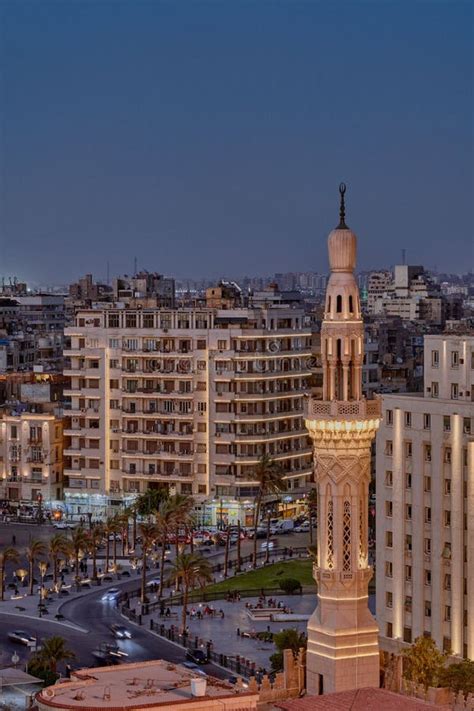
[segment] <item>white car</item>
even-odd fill
[[[31,646],[36,645],[36,638],[28,633],[22,630],[17,630],[10,632],[7,636],[10,641],[22,644],[26,646]]]
[[[305,522],[307,523],[303,523],[298,526],[295,527],[294,531],[297,532],[309,532],[310,528],[310,527],[309,523]]]
[[[275,547],[275,542],[273,541],[265,541],[263,542],[262,542],[260,547],[262,551],[265,550],[267,550],[267,546],[269,551]]]
[[[117,588],[111,588],[106,591],[102,597],[102,601],[107,602],[114,602],[116,601],[119,594],[120,594],[120,590]]]

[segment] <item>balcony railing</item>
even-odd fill
[[[381,404],[378,399],[374,400],[336,401],[324,401],[311,398],[305,402],[305,419],[322,419],[333,418],[338,419],[381,418]]]

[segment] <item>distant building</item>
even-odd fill
[[[424,369],[424,393],[420,395],[384,395],[383,400],[383,424],[377,437],[376,458],[377,500],[377,565],[376,569],[377,619],[380,626],[382,648],[395,653],[421,635],[430,635],[440,649],[451,650],[455,656],[474,658],[474,335],[425,336]]]
[[[114,280],[114,299],[117,301],[124,301],[146,299],[150,299],[154,300],[156,306],[171,308],[175,307],[175,280],[156,273],[150,273],[146,271],[142,271],[130,277],[126,275],[118,278]]]
[[[69,296],[74,302],[78,302],[85,306],[90,305],[94,302],[99,301],[105,301],[112,297],[113,291],[111,287],[105,284],[98,283],[94,283],[92,274],[87,274],[75,283],[69,285]]]

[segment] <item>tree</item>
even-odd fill
[[[57,679],[57,667],[59,663],[75,658],[75,654],[67,648],[64,638],[58,636],[54,636],[43,640],[41,650],[33,655],[29,664],[29,669],[32,673],[32,665],[34,669],[43,669],[50,672]]]
[[[313,542],[313,528],[312,519],[317,516],[317,488],[312,488],[308,495],[307,504],[308,508],[309,528],[309,532],[310,546]]]
[[[19,560],[19,553],[15,548],[11,547],[6,547],[0,553],[0,600],[3,601],[4,599],[5,573],[6,565],[10,562],[17,563]]]
[[[456,694],[461,691],[465,697],[469,693],[474,694],[474,661],[468,660],[463,660],[462,662],[450,665],[442,669],[439,675],[438,682],[439,686],[449,688]]]
[[[47,551],[47,548],[44,542],[38,539],[31,540],[26,550],[26,558],[28,563],[29,585],[29,595],[33,595],[34,581],[34,566],[37,559],[38,558],[45,555]]]
[[[160,504],[168,499],[168,489],[164,486],[157,488],[149,488],[135,500],[134,507],[139,516],[149,517],[155,514],[159,508]]]
[[[192,512],[194,505],[192,497],[180,494],[176,494],[169,499],[172,510],[172,522],[175,534],[175,548],[176,558],[179,554],[179,536],[182,529],[186,531],[189,529],[192,519]],[[176,585],[178,588],[178,580]]]
[[[202,587],[205,583],[209,583],[212,579],[212,571],[209,561],[204,558],[199,554],[195,553],[180,553],[172,564],[172,568],[174,572],[174,576],[182,582],[183,592],[182,627],[181,632],[185,631],[186,627],[187,607],[190,588],[198,585]]]
[[[58,533],[51,538],[48,545],[48,552],[53,564],[53,581],[56,586],[58,577],[58,562],[61,555],[69,556],[71,548],[71,544],[64,535]]]
[[[407,679],[424,686],[425,694],[430,686],[437,686],[438,680],[448,655],[447,653],[443,653],[438,650],[434,641],[431,637],[419,636],[409,648],[402,651],[403,663],[403,676]]]
[[[74,557],[75,573],[76,578],[80,577],[79,576],[79,564],[80,554],[86,552],[88,548],[88,535],[86,530],[81,526],[74,528],[72,532],[71,543],[70,543],[72,552]]]
[[[159,535],[159,531],[155,523],[148,522],[140,524],[140,533],[142,540],[141,546],[142,550],[142,560],[141,583],[141,595],[140,597],[142,605],[147,602],[146,589],[146,574],[148,554],[155,543]]]
[[[265,496],[283,491],[285,487],[285,483],[283,479],[283,473],[280,466],[266,454],[260,458],[253,475],[253,479],[257,484],[258,490],[255,501],[254,538],[253,567],[256,568],[257,562],[257,531],[262,501]]]
[[[173,508],[169,499],[162,501],[155,515],[156,524],[161,547],[160,578],[158,597],[161,598],[162,596],[164,580],[164,569],[166,548],[169,534],[173,519]]]
[[[298,654],[301,647],[306,649],[307,643],[307,638],[305,634],[293,628],[289,628],[273,635],[273,640],[278,651],[269,657],[273,671],[281,671],[283,668],[283,651],[287,649],[291,649],[295,658]]]
[[[105,572],[107,573],[109,572],[110,562],[110,536],[113,536],[113,540],[115,549],[116,549],[116,545],[115,536],[118,531],[117,521],[115,517],[108,517],[105,523],[104,530],[105,535],[106,539],[106,549]]]
[[[102,543],[104,535],[104,531],[102,525],[98,524],[94,524],[88,533],[87,538],[87,543],[88,549],[92,556],[92,563],[93,567],[92,572],[92,579],[97,581],[97,552]]]

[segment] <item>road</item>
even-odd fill
[[[119,647],[130,656],[127,661],[144,661],[162,658],[176,663],[185,661],[185,651],[179,647],[159,638],[142,627],[136,626],[123,619],[113,604],[102,601],[103,591],[95,591],[63,603],[61,611],[65,618],[84,628],[88,632],[81,632],[48,620],[14,617],[0,613],[0,663],[4,666],[10,666],[12,654],[16,652],[20,658],[20,667],[27,663],[30,651],[22,645],[11,642],[7,637],[8,633],[16,629],[21,629],[37,637],[40,644],[43,638],[58,635],[65,638],[70,649],[74,651],[76,657],[73,663],[73,667],[89,667],[94,665],[93,651],[101,642],[116,641]],[[114,640],[109,628],[112,623],[124,623],[132,632],[132,640]],[[219,678],[227,678],[231,673],[213,664],[203,666],[203,671]],[[125,590],[137,588],[137,580],[131,580],[117,586]]]

